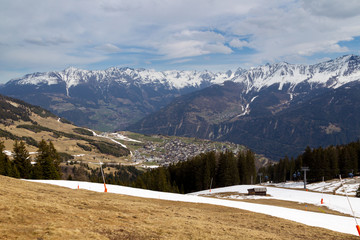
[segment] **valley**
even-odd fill
[[[227,142],[217,142],[193,138],[162,136],[164,135],[146,135],[130,132],[123,132],[111,133],[95,131],[78,127],[65,120],[58,117],[43,109],[23,102],[18,100],[1,96],[0,100],[2,120],[0,124],[1,133],[0,140],[4,142],[6,153],[11,156],[15,140],[24,140],[31,158],[35,159],[37,148],[37,143],[43,139],[48,141],[52,141],[55,147],[60,154],[63,161],[61,165],[64,167],[71,163],[78,167],[82,164],[87,164],[92,168],[98,168],[100,162],[107,164],[112,172],[116,166],[133,166],[141,170],[162,166],[167,166],[174,163],[185,161],[202,153],[213,151],[225,151],[227,150],[236,152],[246,149],[244,146]],[[266,165],[270,160],[258,154],[256,163],[258,167]],[[25,114],[21,115],[23,111]],[[64,177],[69,176],[65,174]]]
[[[285,62],[273,63],[251,68],[247,70],[239,68],[237,70],[215,73],[207,71],[166,71],[158,72],[154,70],[123,68],[111,68],[104,70],[93,71],[71,68],[60,71],[28,74],[23,77],[11,80],[0,87],[0,93],[21,99],[43,107],[73,122],[78,126],[97,130],[101,132],[128,131],[151,135],[177,136],[212,140],[221,142],[226,141],[246,146],[272,160],[276,161],[284,155],[293,156],[299,155],[306,146],[315,147],[347,143],[358,139],[360,135],[359,117],[360,57],[356,55],[346,55],[341,57],[311,65],[290,64]]]
[[[0,1],[0,223],[0,240],[24,239],[49,240],[85,239],[104,240],[204,240],[259,240],[356,240],[360,235],[360,42],[360,1],[321,0],[249,1],[224,0],[178,1],[161,0],[41,1]]]

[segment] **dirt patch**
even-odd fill
[[[303,239],[357,239],[357,237],[320,228],[312,227],[286,220],[265,215],[231,208],[204,204],[187,203],[140,198],[107,193],[99,193],[83,190],[74,190],[45,184],[35,183],[0,176],[0,224],[1,228],[0,239]]]

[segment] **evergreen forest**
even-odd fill
[[[255,181],[256,172],[255,163],[255,156],[253,152],[249,150],[246,150],[235,155],[233,152],[229,151],[217,153],[211,152],[201,154],[187,161],[174,164],[167,167],[162,167],[146,172],[139,176],[133,184],[134,187],[144,188],[154,190],[161,191],[187,193],[203,190],[211,188],[222,187],[240,184],[250,184]]]
[[[284,182],[288,180],[296,181],[297,180],[303,179],[303,172],[301,171],[302,167],[308,167],[307,178],[307,182],[316,182],[324,180],[328,180],[339,177],[340,174],[343,177],[351,177],[358,174],[360,163],[360,141],[356,141],[345,145],[329,146],[325,148],[320,147],[312,149],[310,147],[306,147],[305,151],[295,158],[290,159],[286,156],[280,160],[277,164],[267,166],[259,169],[259,173],[262,173],[266,180],[277,182]]]
[[[303,179],[302,167],[308,167],[307,182],[314,182],[336,178],[340,175],[344,177],[357,175],[360,164],[360,141],[343,145],[314,148],[307,147],[304,152],[295,158],[290,159],[286,156],[277,163],[263,167],[256,171],[255,164],[255,154],[250,150],[241,151],[235,155],[232,151],[203,153],[186,161],[176,163],[166,167],[161,167],[147,171],[142,171],[132,166],[115,166],[115,171],[110,171],[110,166],[104,164],[103,168],[108,170],[105,174],[106,183],[123,185],[153,190],[182,193],[189,193],[208,189],[241,184],[251,184],[260,183],[259,175],[263,176],[263,181],[282,182],[290,180],[294,181]],[[12,161],[4,152],[4,144],[0,141],[0,174],[16,178],[45,179],[62,179],[98,182],[103,182],[100,168],[92,169],[86,164],[82,163],[78,166],[68,166],[69,162],[60,168],[60,161],[61,157],[54,147],[51,141],[47,142],[43,140],[38,143],[38,153],[33,164],[23,141],[16,140],[13,147],[13,154]],[[74,165],[71,161],[69,165]]]
[[[17,178],[34,179],[60,179],[61,175],[61,171],[59,166],[60,162],[60,157],[51,141],[47,143],[44,139],[38,143],[38,153],[35,159],[36,163],[31,165],[31,159],[23,141],[18,141],[16,140],[13,147],[13,159],[11,160],[4,152],[5,147],[3,142],[0,142],[0,174],[3,175]]]

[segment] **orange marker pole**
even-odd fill
[[[99,159],[99,161],[100,167],[103,179],[104,185],[104,192],[107,192],[106,184],[105,183],[105,179],[102,167],[102,163],[100,161]]]
[[[78,183],[77,189],[79,189],[79,185]]]
[[[325,186],[324,176],[323,178],[323,184],[322,193],[321,204],[324,204],[323,198],[323,194]]]
[[[358,225],[356,225],[357,230],[360,237],[360,226]]]

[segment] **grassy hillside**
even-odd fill
[[[73,190],[56,186],[29,182],[0,176],[0,207],[1,211],[0,218],[1,226],[0,239],[287,239],[358,239],[355,236],[334,232],[320,228],[311,227],[285,220],[269,216],[231,208],[210,205],[167,201],[152,199],[145,199],[107,193],[99,193],[82,190]]]
[[[66,156],[81,156],[81,160],[87,162],[91,161],[96,162],[99,160],[106,162],[127,162],[127,157],[130,153],[129,150],[110,140],[105,138],[92,136],[92,132],[74,125],[69,122],[59,118],[53,114],[39,107],[33,106],[22,101],[6,97],[0,95],[0,141],[4,141],[6,151],[11,151],[15,140],[22,140],[26,142],[26,147],[29,152],[37,152],[37,143],[43,139],[52,141],[55,147],[59,153],[65,153]]]
[[[175,137],[171,137],[156,135],[149,136],[130,132],[121,132],[121,134],[138,141],[128,141],[117,138],[118,134],[103,134],[102,137],[94,136],[92,131],[74,125],[70,122],[59,118],[50,112],[39,107],[31,105],[19,100],[0,95],[0,141],[4,141],[6,150],[12,151],[15,140],[22,140],[26,142],[26,147],[29,152],[37,152],[37,143],[43,139],[52,141],[56,149],[63,157],[72,158],[67,160],[86,163],[95,168],[92,163],[96,163],[100,160],[105,163],[131,165],[143,168],[151,167],[155,165],[166,165],[180,161],[185,161],[189,158],[194,157],[202,152],[231,150],[235,152],[246,149],[240,145],[227,142],[216,142],[194,138]],[[261,167],[269,161],[261,156],[257,156],[257,167]],[[128,149],[122,147],[110,139],[115,140],[124,144]]]

